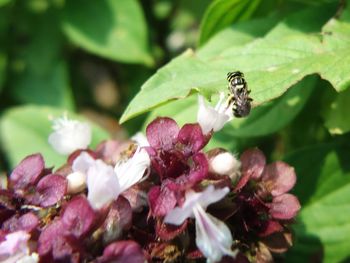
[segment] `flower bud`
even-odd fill
[[[236,180],[239,178],[240,174],[241,162],[232,154],[231,153],[219,148],[211,150],[212,151],[208,152],[209,166],[209,171],[216,174],[221,175],[228,175],[232,180]]]
[[[79,171],[75,172],[74,172],[68,175],[66,178],[68,182],[68,186],[67,191],[68,194],[74,194],[78,193],[82,191],[86,188],[86,175],[83,173]]]

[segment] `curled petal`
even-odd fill
[[[179,130],[179,128],[177,124],[173,119],[164,117],[163,118],[159,117],[158,117],[147,126],[146,132],[146,136],[150,145],[155,148],[158,149],[162,148],[162,149],[166,151],[172,149],[174,144],[176,144]]]
[[[91,140],[91,128],[89,124],[81,122],[74,120],[70,120],[66,116],[54,120],[53,128],[54,132],[50,134],[48,141],[53,148],[59,153],[63,155],[68,155],[79,149],[85,149],[90,144]]]
[[[270,206],[270,213],[273,218],[278,219],[283,219],[285,220],[294,218],[297,214],[301,207],[299,202],[297,198],[294,195],[290,194],[285,194],[275,197],[274,196],[272,203],[268,206]]]
[[[146,262],[143,252],[140,246],[135,242],[131,240],[124,240],[126,241],[121,241],[115,242],[109,245],[104,249],[103,256],[99,258],[98,262],[101,263],[105,263],[109,262],[120,263],[126,262],[137,263],[142,263]]]
[[[113,167],[106,164],[100,160],[96,160],[93,166],[90,167],[87,174],[88,198],[91,206],[95,209],[99,209],[108,204],[117,198],[121,192],[119,183],[116,175],[113,169]]]
[[[139,147],[146,147],[150,146],[150,145],[145,135],[141,132],[137,132],[136,134],[131,137],[131,140],[135,141]]]
[[[87,174],[88,169],[95,164],[95,159],[91,157],[92,156],[88,153],[84,151],[82,151],[79,155],[79,156],[75,158],[73,162],[72,167],[73,172],[80,172],[84,174]]]
[[[233,115],[231,110],[230,109],[226,110],[224,106],[222,104],[223,98],[220,98],[220,100],[216,106],[215,108],[208,106],[205,104],[203,96],[199,95],[198,98],[199,107],[197,117],[197,121],[201,127],[203,134],[207,134],[213,131],[215,132],[222,129],[225,124],[232,119]]]
[[[279,161],[267,166],[264,171],[262,176],[262,180],[268,192],[270,192],[273,196],[277,196],[283,194],[287,192],[293,188],[296,182],[296,177],[295,173],[294,168],[283,162]]]
[[[179,142],[184,146],[183,150],[185,155],[187,156],[192,155],[192,154],[197,152],[203,148],[207,142],[202,132],[202,131],[201,127],[197,124],[185,124],[181,129],[178,134],[178,142]]]
[[[29,250],[28,245],[28,240],[30,239],[30,235],[27,232],[23,231],[16,231],[5,236],[5,240],[0,243],[0,258],[1,262],[3,262],[7,259],[11,258],[15,259],[14,258],[18,259],[28,254]],[[11,262],[16,262],[15,260]]]
[[[10,180],[13,185],[14,189],[23,189],[30,185],[34,185],[38,180],[40,176],[44,170],[44,162],[43,158],[41,154],[34,154],[29,156],[28,156],[20,162],[13,171],[10,176]]]
[[[35,195],[33,200],[31,201],[35,204],[39,204],[44,207],[47,207],[55,204],[60,200],[62,199],[65,194],[67,190],[67,179],[59,175],[52,174],[46,176],[40,180],[36,188],[36,195]]]
[[[118,162],[114,169],[115,173],[118,178],[119,183],[120,187],[120,191],[122,192],[126,190],[141,180],[147,168],[149,168],[151,160],[146,150],[144,149],[138,148],[134,154],[133,157],[124,162],[125,161]]]
[[[196,206],[194,213],[196,221],[196,242],[197,246],[201,251],[206,258],[207,258],[207,262],[219,262],[224,255],[228,255],[234,257],[238,251],[232,251],[231,248],[233,241],[231,233],[229,229],[223,222],[212,216],[204,211],[202,207]]]
[[[235,188],[236,191],[239,190],[245,186],[247,182],[251,179],[255,179],[256,180],[260,178],[262,174],[266,164],[266,159],[264,155],[260,150],[255,148],[256,149],[250,149],[245,151],[241,156],[240,161],[241,159],[241,164],[242,176],[239,181]]]

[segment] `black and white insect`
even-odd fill
[[[243,73],[239,71],[234,71],[236,72],[229,72],[227,75],[227,79],[229,83],[228,88],[230,92],[228,100],[229,105],[233,105],[232,106],[233,113],[235,117],[243,117],[247,116],[250,112],[251,108],[251,104],[252,98],[249,97],[250,91],[248,88],[247,82],[245,80],[244,75]]]

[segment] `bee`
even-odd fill
[[[233,105],[232,106],[233,113],[235,117],[243,117],[247,116],[250,112],[251,108],[251,104],[252,98],[249,97],[250,92],[251,92],[248,88],[247,82],[245,81],[243,72],[238,71],[234,71],[236,72],[229,72],[227,75],[227,79],[229,83],[228,88],[230,92],[230,93],[228,101],[229,105]]]

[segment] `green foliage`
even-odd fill
[[[294,166],[298,175],[297,185],[294,191],[301,201],[303,209],[298,217],[298,221],[294,228],[296,238],[296,243],[287,255],[287,262],[310,262],[310,260],[324,257],[322,262],[345,262],[349,259],[350,225],[349,219],[350,213],[349,207],[350,203],[350,162],[349,155],[350,145],[346,143],[337,143],[339,144],[322,145],[312,147],[298,151],[289,156],[286,161]]]
[[[195,90],[209,97],[219,91],[226,91],[226,82],[225,77],[227,72],[238,69],[244,72],[249,86],[252,91],[251,96],[254,100],[255,106],[268,101],[281,95],[290,87],[308,75],[316,73],[328,81],[339,91],[347,88],[350,80],[349,76],[342,70],[348,66],[350,59],[350,47],[349,42],[350,24],[342,20],[331,19],[324,27],[320,35],[311,31],[314,27],[315,21],[305,26],[299,22],[302,17],[313,21],[315,17],[328,12],[329,7],[320,9],[314,8],[302,13],[298,16],[281,22],[276,26],[264,37],[251,42],[245,45],[229,47],[212,56],[202,56],[200,52],[187,51],[162,68],[143,85],[141,90],[129,105],[121,119],[121,123],[137,115],[174,99],[183,98]],[[324,17],[318,20],[324,21]]]
[[[58,167],[66,161],[67,156],[62,156],[55,152],[48,143],[48,136],[52,131],[50,117],[61,117],[64,112],[60,109],[50,107],[30,106],[24,106],[22,107],[13,108],[5,113],[1,119],[0,124],[0,140],[7,154],[11,167],[13,167],[21,161],[27,155],[38,152],[42,153],[45,157],[45,161],[48,167],[53,166]],[[94,147],[103,140],[108,138],[110,136],[106,132],[97,126],[91,123],[93,130],[92,145],[90,146]],[[74,114],[70,113],[67,115],[72,118],[87,121],[87,120]]]
[[[152,64],[152,59],[149,53],[147,45],[147,32],[143,15],[140,6],[136,0],[123,1],[105,0],[96,1],[70,0],[65,7],[63,13],[63,28],[70,40],[78,46],[88,51],[110,59],[132,63],[139,63]],[[100,19],[93,19],[96,17]]]

